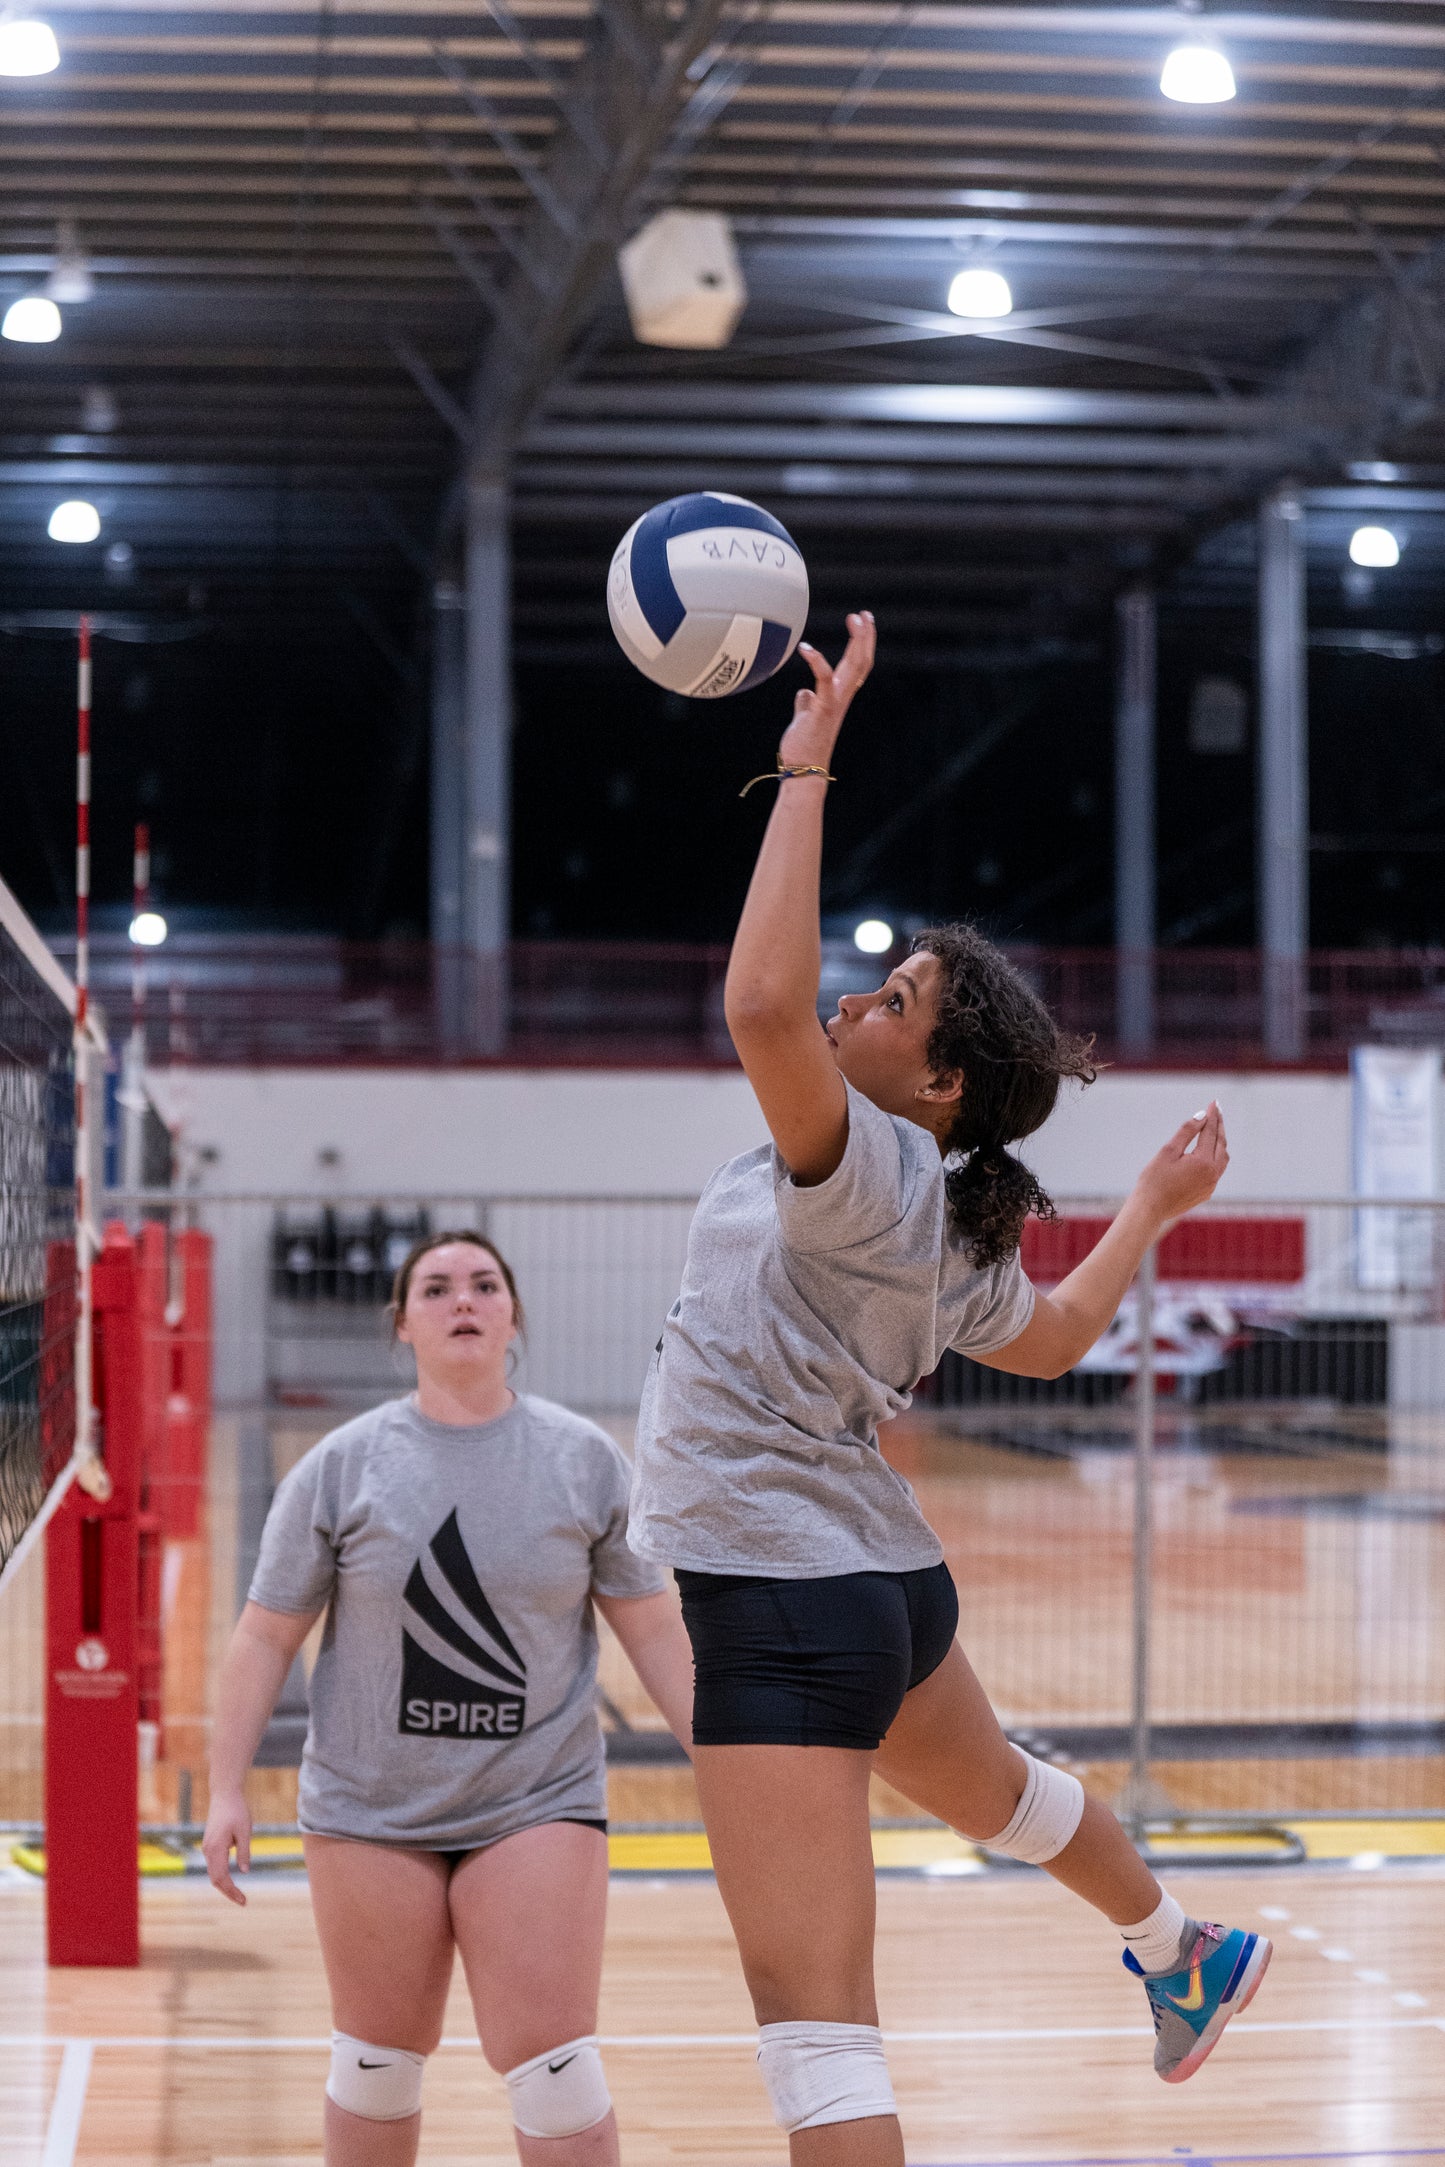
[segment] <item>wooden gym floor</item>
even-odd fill
[[[1195,2081],[1166,2089],[1152,2075],[1145,2008],[1108,1929],[1039,1874],[985,1871],[940,1829],[879,1829],[880,1884],[879,1993],[912,2161],[1086,2167],[1174,2162],[1445,2163],[1445,1822],[1299,1823],[1316,1864],[1170,1873],[1190,1909],[1272,1932],[1280,1953],[1256,2004]],[[1445,1813],[1445,1458],[1438,1426],[1304,1408],[1200,1423],[1166,1409],[1156,1497],[1155,1706],[1170,1745],[1154,1773],[1179,1807],[1391,1815]],[[317,2160],[329,2014],[301,1874],[253,1875],[250,1908],[237,1914],[192,1874],[143,1884],[144,1960],[139,1974],[45,1970],[42,1886],[0,1852],[0,2158],[6,2167],[228,2167]],[[943,1536],[961,1593],[964,1641],[1006,1719],[1066,1757],[1101,1796],[1118,1793],[1130,1654],[1129,1464],[1116,1417],[1017,1413],[1004,1427],[897,1424],[892,1449]],[[726,1925],[700,1849],[689,1770],[623,1763],[609,1777],[617,1850],[602,2022],[628,2162],[784,2162],[752,2062],[752,2024]],[[217,1422],[206,1537],[167,1556],[166,1732],[143,1789],[147,1820],[203,1814],[210,1682],[236,1607],[263,1487],[337,1417],[272,1411]],[[42,1573],[28,1569],[0,1607],[0,1818],[39,1819]],[[484,2069],[459,1995],[428,2080],[423,2159],[434,2167],[484,2167],[514,2158],[499,2083]],[[603,1648],[603,1683],[624,1725],[655,1723],[614,1646]],[[284,1766],[253,1773],[257,1819],[291,1820],[296,1774]],[[878,1786],[880,1822],[909,1817],[908,1802]],[[1314,1725],[1283,1751],[1270,1724]]]
[[[911,2162],[1035,2162],[1055,2167],[1151,2162],[1287,2162],[1299,2167],[1445,2161],[1445,1864],[1359,1870],[1343,1867],[1173,1875],[1171,1884],[1190,1909],[1269,1931],[1278,1953],[1256,2002],[1193,2081],[1167,2089],[1153,2077],[1143,1996],[1122,1970],[1112,1931],[1037,1873],[880,1882],[879,1994]],[[140,1974],[44,1970],[41,1888],[10,1869],[0,1876],[0,2151],[8,2167],[315,2167],[330,2022],[302,1877],[255,1880],[243,1914],[194,1881],[146,1885]],[[721,1907],[710,1879],[654,1876],[614,1882],[601,2028],[630,2167],[785,2162],[754,2067],[751,2017]],[[445,2046],[428,2068],[422,2158],[432,2167],[495,2167],[514,2158],[501,2086],[481,2062],[463,1995],[454,1993]]]

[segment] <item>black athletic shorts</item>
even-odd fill
[[[900,1710],[905,1694],[940,1666],[955,1636],[959,1617],[956,1592],[946,1564],[900,1573],[869,1571],[811,1579],[718,1575],[679,1570],[676,1576],[695,1663],[693,1738],[698,1745],[759,1744],[820,1745],[871,1751],[878,1747]]]

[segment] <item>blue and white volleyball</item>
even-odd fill
[[[781,522],[750,501],[716,491],[676,497],[648,511],[625,533],[613,557],[608,585],[608,610],[614,634],[627,656],[646,677],[672,691],[698,698],[716,698],[748,689],[772,676],[792,654],[805,626],[809,600],[807,573],[800,552]]]

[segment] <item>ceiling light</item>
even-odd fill
[[[853,936],[854,946],[864,954],[879,955],[887,953],[893,947],[894,935],[892,927],[880,919],[871,918],[863,921],[856,927]]]
[[[90,543],[98,537],[101,527],[100,516],[95,506],[84,500],[69,500],[57,506],[52,513],[48,525],[49,537],[55,541],[72,544]]]
[[[0,335],[9,340],[25,343],[48,343],[60,338],[62,326],[60,313],[53,300],[40,295],[29,295],[18,299],[9,306],[0,327]]]
[[[1385,569],[1394,567],[1399,563],[1400,551],[1398,539],[1389,529],[1379,526],[1367,525],[1359,528],[1352,535],[1349,546],[1349,558],[1356,565],[1373,569]]]
[[[1227,102],[1236,96],[1236,84],[1230,64],[1223,52],[1209,45],[1190,44],[1180,46],[1171,51],[1164,64],[1159,87],[1164,96],[1176,102],[1202,104]]]
[[[129,939],[135,945],[146,947],[158,947],[164,943],[168,935],[168,924],[163,915],[153,910],[143,910],[135,915],[129,925]]]
[[[1008,316],[1013,310],[1013,300],[1007,280],[998,272],[986,269],[972,268],[958,272],[950,284],[947,304],[950,312],[960,317],[976,319],[994,319]]]
[[[57,68],[60,61],[59,49],[53,32],[46,23],[32,19],[0,21],[0,75],[18,77],[43,75]]]

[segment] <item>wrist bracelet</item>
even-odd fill
[[[830,784],[838,779],[823,765],[784,766],[780,763],[775,772],[765,773],[751,779],[738,794],[743,799],[756,784],[771,780],[779,782],[797,777],[814,776],[820,777]]]

